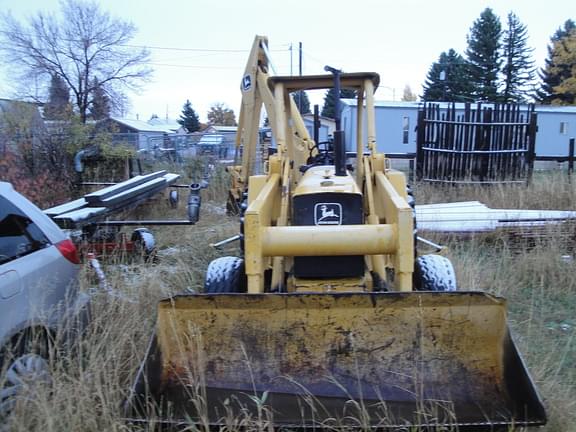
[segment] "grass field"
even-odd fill
[[[224,214],[225,180],[218,174],[211,187],[205,191],[201,222],[195,226],[154,229],[159,251],[159,261],[155,264],[126,264],[120,259],[103,262],[113,294],[101,292],[94,293],[92,326],[80,342],[76,353],[52,358],[53,382],[50,386],[33,386],[4,426],[8,431],[116,431],[129,430],[122,418],[120,406],[127,393],[141,361],[155,322],[155,306],[159,299],[185,291],[201,291],[204,272],[211,259],[221,255],[233,255],[239,252],[234,245],[223,251],[215,251],[209,244],[237,234],[238,221]],[[534,236],[513,235],[502,232],[468,238],[432,235],[426,237],[447,246],[446,255],[454,262],[460,288],[486,291],[508,298],[509,321],[514,336],[547,407],[549,422],[543,432],[576,432],[576,263],[574,253],[576,231],[573,226],[563,225],[549,228]],[[418,203],[446,202],[475,199],[495,208],[576,209],[576,189],[563,174],[538,173],[530,186],[460,187],[442,187],[417,184],[414,189]],[[96,283],[90,271],[86,268],[82,280],[83,289],[90,290]],[[162,201],[149,210],[155,216],[169,214]],[[254,429],[267,429],[266,424],[256,425]],[[185,217],[182,204],[178,216]]]

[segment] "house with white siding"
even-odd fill
[[[154,117],[148,121],[137,120],[117,117],[112,117],[103,121],[101,127],[105,127],[115,134],[113,138],[117,141],[121,140],[132,145],[138,150],[151,150],[155,147],[162,147],[167,135],[176,133],[180,129],[180,125],[176,121],[162,120]]]
[[[378,148],[382,152],[391,154],[416,153],[416,132],[418,109],[422,106],[422,102],[403,102],[375,101],[376,133]],[[566,156],[568,153],[569,139],[576,137],[576,106],[563,106],[535,105],[538,129],[536,136],[536,156]],[[356,148],[356,116],[357,108],[355,99],[342,99],[342,127],[344,131],[347,150],[354,152]],[[456,103],[456,111],[464,112],[464,103]],[[440,107],[444,109],[452,104],[439,102]],[[527,107],[521,110],[526,111]]]

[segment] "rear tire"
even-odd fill
[[[171,208],[174,209],[178,208],[179,198],[179,194],[177,190],[171,190],[169,194],[169,203]]]
[[[209,265],[206,274],[204,292],[209,294],[220,293],[243,293],[247,292],[247,280],[245,272],[244,260],[236,257],[221,257],[212,261]]]
[[[131,240],[134,245],[134,254],[136,258],[140,258],[145,260],[146,262],[150,261],[154,261],[156,257],[155,239],[152,233],[146,228],[137,228],[132,232]]]
[[[415,203],[415,199],[413,191],[410,185],[407,185],[406,189],[407,191],[407,202],[412,210],[413,227],[414,259],[416,259],[418,255],[417,256],[418,236],[417,225]]]
[[[453,266],[449,259],[439,255],[433,255],[431,254],[418,257],[415,262],[414,277],[414,289],[417,291],[456,291],[457,287],[456,278]]]

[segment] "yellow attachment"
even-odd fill
[[[149,353],[150,364],[145,381],[146,392],[173,407],[174,419],[201,419],[211,424],[223,423],[224,415],[264,417],[275,425],[309,426],[347,424],[356,426],[534,424],[542,423],[543,410],[508,333],[504,300],[482,293],[413,293],[255,294],[187,295],[165,300],[159,304],[157,331],[157,352]]]

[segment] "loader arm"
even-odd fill
[[[232,184],[228,198],[233,198],[236,202],[228,204],[228,208],[238,208],[243,195],[248,187],[248,178],[252,175],[259,174],[260,168],[257,164],[257,160],[266,159],[268,149],[258,148],[259,140],[259,128],[261,120],[262,106],[264,106],[272,131],[277,143],[278,152],[292,160],[297,159],[301,160],[314,144],[293,99],[281,91],[276,93],[268,82],[269,76],[269,70],[272,66],[269,56],[267,38],[262,36],[256,36],[245,69],[241,83],[242,102],[240,111],[238,131],[236,137],[236,155],[242,154],[241,163],[228,169],[232,176]],[[285,114],[291,119],[289,128],[284,118]],[[258,150],[261,154],[257,155]]]

